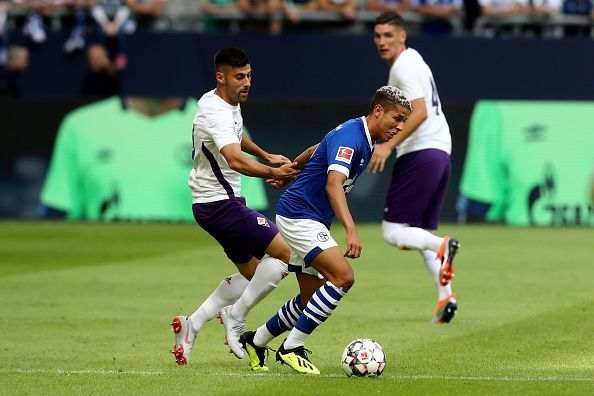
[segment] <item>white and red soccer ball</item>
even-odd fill
[[[355,376],[361,377],[370,376],[380,376],[384,370],[386,362],[386,358],[384,350],[378,343],[371,339],[357,339],[353,341],[344,349],[341,361],[343,370],[348,377]]]

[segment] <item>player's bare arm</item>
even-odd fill
[[[347,246],[345,250],[344,256],[353,259],[360,257],[362,248],[356,229],[354,221],[349,210],[343,185],[347,178],[345,175],[337,171],[329,170],[326,186],[326,191],[333,210],[341,223],[344,227],[346,232],[346,242]]]
[[[298,163],[297,169],[301,170],[309,160],[319,145],[319,143],[313,146],[312,146],[307,149],[296,158],[294,162]],[[279,180],[272,179],[268,179],[265,181],[273,187],[273,188],[278,189],[285,187],[291,180],[287,179]]]
[[[276,154],[271,154],[262,149],[258,145],[245,135],[243,135],[241,143],[241,150],[262,159],[273,165],[281,165],[291,163],[291,161],[286,157],[282,155]]]
[[[297,157],[295,158],[295,162],[299,163],[298,164],[298,168],[301,169],[304,167],[316,150],[319,145],[319,143],[313,146],[312,146],[307,149]]]
[[[245,175],[263,178],[280,179],[292,179],[300,172],[297,168],[297,163],[290,162],[277,168],[272,167],[262,164],[243,154],[241,148],[240,144],[234,143],[225,146],[221,148],[221,152],[231,169]]]
[[[412,109],[411,114],[404,124],[403,130],[387,142],[382,144],[377,144],[374,149],[368,168],[368,172],[374,173],[383,172],[387,160],[395,148],[403,141],[410,136],[427,117],[427,111],[424,98],[418,98],[412,101],[411,100]]]

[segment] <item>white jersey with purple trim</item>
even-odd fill
[[[347,177],[343,185],[346,194],[350,191],[358,177],[367,166],[371,157],[373,146],[365,117],[352,119],[338,126],[325,136],[312,156],[294,182],[282,195],[277,206],[277,214],[288,219],[305,219],[314,220],[323,224],[329,229],[334,215],[326,190],[327,174],[331,171],[338,171]]]
[[[397,146],[397,156],[424,149],[435,148],[451,154],[451,141],[450,130],[445,115],[442,110],[436,84],[430,69],[420,54],[412,48],[408,48],[399,55],[390,69],[388,85],[399,87],[411,102],[416,99],[424,98],[427,111],[427,117],[410,136]]]
[[[241,189],[240,174],[229,167],[228,163],[220,151],[225,146],[231,144],[241,144],[243,129],[243,121],[240,106],[228,104],[212,90],[203,95],[197,103],[198,109],[194,119],[192,136],[193,140],[193,167],[190,172],[188,184],[192,192],[193,203],[204,203],[217,201],[240,195]]]

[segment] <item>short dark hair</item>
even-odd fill
[[[386,11],[388,12],[383,12],[377,17],[375,21],[375,25],[388,24],[405,29],[405,24],[404,20],[400,14],[390,11]]]
[[[246,51],[240,48],[235,48],[232,47],[219,50],[216,54],[214,58],[215,69],[219,71],[219,68],[223,66],[240,67],[244,66],[250,63],[248,56]]]
[[[409,112],[413,110],[410,101],[406,97],[403,91],[397,87],[391,86],[381,86],[375,93],[371,101],[369,111],[372,112],[376,105],[381,105],[385,109],[391,107],[395,107],[399,105],[409,110]]]

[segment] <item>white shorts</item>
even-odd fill
[[[300,273],[305,273],[323,278],[314,268],[310,267],[310,263],[321,252],[332,247],[337,247],[338,245],[324,224],[310,219],[292,219],[276,215],[276,225],[281,235],[290,247],[291,253],[289,271]]]

